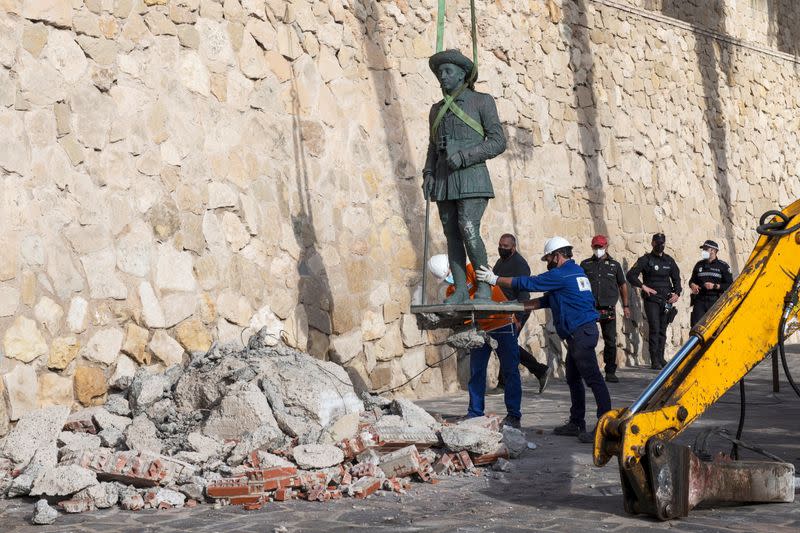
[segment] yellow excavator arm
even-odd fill
[[[633,513],[647,513],[663,520],[685,516],[691,508],[702,501],[793,501],[794,466],[784,463],[728,462],[724,464],[704,464],[687,448],[670,442],[771,352],[779,341],[798,329],[798,293],[800,289],[800,200],[780,212],[772,210],[761,217],[760,237],[743,271],[715,305],[693,329],[689,340],[635,402],[630,407],[606,413],[599,422],[595,436],[594,463],[602,467],[614,456],[618,457],[626,511]]]

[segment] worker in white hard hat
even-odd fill
[[[594,442],[594,431],[587,432],[585,421],[585,393],[584,382],[592,390],[597,406],[597,419],[611,409],[610,394],[599,368],[595,352],[599,336],[597,322],[599,316],[596,310],[590,282],[582,268],[574,262],[571,244],[565,238],[556,236],[546,241],[542,258],[547,264],[548,272],[535,276],[499,277],[486,266],[481,266],[476,273],[477,278],[490,284],[533,292],[544,292],[543,296],[525,302],[526,310],[550,308],[558,335],[567,342],[566,379],[570,389],[571,405],[569,421],[553,430],[555,434],[577,436],[580,442]]]
[[[504,399],[507,411],[503,424],[516,428],[521,428],[521,408],[522,388],[519,368],[520,360],[520,353],[517,341],[517,325],[513,314],[503,313],[477,320],[477,326],[488,333],[497,343],[496,351],[499,361],[505,385],[504,390]],[[487,368],[492,351],[492,347],[488,344],[470,351],[470,378],[468,383],[469,403],[467,414],[468,418],[484,416]],[[457,290],[450,274],[447,255],[441,254],[431,257],[428,263],[428,268],[440,282],[448,282],[447,296]],[[475,297],[477,285],[477,280],[472,264],[466,263],[466,284],[471,299]],[[491,287],[492,300],[496,302],[504,302],[508,300],[499,286]]]

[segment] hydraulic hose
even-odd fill
[[[743,378],[739,381],[740,389],[740,415],[736,433],[736,439],[737,441],[741,440],[745,421],[746,413],[745,379]],[[734,442],[731,452],[731,457],[736,460],[739,460],[738,445]]]

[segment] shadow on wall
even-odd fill
[[[588,193],[589,208],[595,234],[608,234],[604,215],[606,199],[600,169],[599,160],[601,153],[596,94],[594,88],[594,57],[589,36],[589,25],[585,0],[577,0],[564,5],[565,15],[563,24],[567,25],[568,44],[570,51],[570,66],[574,72],[573,91],[580,135],[580,154],[583,160],[586,174],[585,179],[586,189]]]
[[[768,7],[770,35],[772,41],[777,48],[783,52],[795,55],[800,56],[800,3],[796,0],[768,0]]]
[[[410,137],[406,128],[406,119],[398,97],[399,91],[392,73],[388,68],[387,59],[393,55],[379,25],[380,9],[378,0],[355,0],[364,6],[365,18],[356,17],[361,25],[363,42],[362,48],[371,80],[377,97],[377,105],[385,136],[386,149],[391,165],[396,191],[400,205],[403,219],[408,230],[411,241],[418,244],[415,248],[416,257],[421,257],[421,248],[424,236],[424,218],[417,216],[423,204],[421,188],[421,178],[422,170],[414,167],[415,158],[411,152]],[[428,109],[420,109],[419,113],[427,117]],[[421,134],[427,136],[427,132],[418,132]]]
[[[631,318],[629,319],[622,318],[623,350],[626,366],[635,366],[639,364],[644,364],[644,355],[641,351],[644,325],[648,322],[644,316],[639,291],[629,285],[629,299]],[[630,263],[627,259],[623,258],[621,264],[626,274],[630,267]]]
[[[738,256],[731,210],[732,199],[728,174],[728,165],[726,119],[721,99],[720,84],[720,71],[730,74],[732,70],[732,51],[727,43],[695,33],[695,52],[699,67],[704,94],[704,116],[708,132],[710,150],[718,200],[719,220],[724,230],[731,263],[733,270],[739,272]],[[709,28],[724,33],[726,26],[724,7],[726,0],[664,0],[661,11],[666,15],[695,25]]]
[[[328,276],[324,262],[318,250],[318,241],[314,221],[308,165],[307,160],[309,152],[304,139],[308,136],[322,133],[313,130],[321,127],[318,123],[301,121],[300,116],[300,105],[297,90],[297,82],[293,77],[292,84],[292,138],[295,168],[295,183],[300,201],[299,212],[292,216],[292,230],[300,251],[297,267],[299,276],[299,300],[308,323],[308,341],[307,351],[319,359],[327,359],[328,337],[331,332],[331,316],[333,312],[333,300]],[[302,324],[296,323],[295,332],[301,332],[303,328]],[[294,321],[299,322],[304,319],[295,312]]]

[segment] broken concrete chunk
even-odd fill
[[[508,426],[504,426],[502,430],[502,443],[505,444],[509,452],[509,456],[513,459],[518,458],[527,447],[527,440],[524,434],[521,430]]]
[[[58,441],[61,446],[59,453],[64,453],[68,451],[74,451],[88,449],[98,449],[101,445],[101,440],[98,436],[87,433],[61,432],[59,436]]]
[[[231,452],[226,464],[233,466],[241,464],[252,451],[277,449],[287,445],[288,441],[283,434],[278,428],[269,425],[265,425],[258,428],[244,437]]]
[[[124,433],[117,428],[111,427],[103,430],[96,435],[100,438],[103,447],[112,448],[116,448],[124,443]]]
[[[69,408],[65,406],[51,406],[27,413],[19,420],[14,428],[5,439],[0,450],[0,456],[10,459],[17,468],[25,466],[39,449],[46,447],[54,447],[57,439],[67,419],[69,412]]]
[[[421,458],[417,449],[413,444],[382,456],[379,465],[382,471],[389,477],[405,477],[419,472],[421,467]]]
[[[383,441],[387,445],[391,445],[404,444],[415,444],[422,448],[439,444],[439,438],[437,434],[433,429],[426,427],[411,427],[405,426],[383,427],[376,427],[375,432],[378,436],[380,441]]]
[[[183,507],[185,503],[186,499],[185,495],[177,491],[165,488],[154,488],[147,490],[143,496],[145,507],[154,508],[162,508]]]
[[[239,439],[263,426],[269,426],[279,431],[278,424],[264,395],[254,383],[247,383],[230,391],[223,399],[218,408],[214,410],[205,425],[203,433],[221,440],[230,439]]]
[[[446,447],[453,451],[460,451],[465,450],[477,454],[487,454],[493,452],[499,447],[502,437],[501,433],[478,427],[473,427],[458,424],[460,425],[442,427],[440,434],[443,442]]]
[[[55,496],[65,496],[73,494],[87,487],[98,484],[96,473],[77,465],[65,465],[45,468],[41,471],[34,482],[30,494],[34,496],[40,495]]]
[[[73,499],[86,499],[91,501],[96,508],[101,509],[109,508],[117,504],[119,497],[119,488],[113,483],[104,482],[94,485],[80,491],[74,495]]]
[[[131,424],[132,420],[126,416],[122,416],[113,414],[101,407],[98,407],[93,413],[92,417],[98,430],[103,430],[112,428],[123,431]]]
[[[413,427],[424,427],[437,428],[441,426],[431,415],[408,399],[398,398],[394,400],[391,406],[391,412],[402,417],[406,425]]]
[[[344,455],[341,449],[333,445],[310,444],[294,447],[292,452],[295,462],[299,468],[308,469],[318,469],[331,467],[342,463],[344,459]]]
[[[129,405],[131,410],[134,415],[138,415],[144,411],[151,405],[163,398],[166,393],[170,390],[172,384],[170,380],[167,376],[159,374],[151,374],[146,369],[140,368],[136,373],[129,389]]]
[[[130,450],[145,451],[156,454],[160,454],[163,447],[162,441],[158,438],[156,426],[146,415],[138,415],[126,429],[124,433],[125,437],[125,443]]]
[[[36,479],[44,469],[56,467],[57,461],[57,452],[55,443],[38,449],[33,457],[20,475],[16,476],[8,485],[6,495],[10,498],[29,494]]]
[[[127,417],[131,415],[131,413],[128,401],[122,394],[112,394],[107,397],[106,402],[103,407],[112,414]]]
[[[512,468],[511,462],[503,458],[499,458],[492,466],[492,470],[500,472],[511,472]]]
[[[49,505],[46,499],[40,499],[35,504],[33,517],[31,522],[36,525],[49,525],[54,523],[58,516],[58,511]]]

